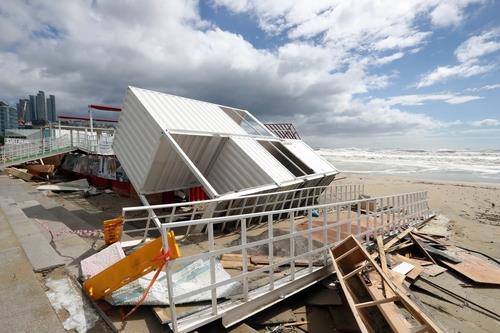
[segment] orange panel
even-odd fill
[[[96,275],[87,280],[83,284],[83,288],[92,299],[97,300],[109,294],[123,286],[135,280],[156,269],[162,265],[165,260],[159,259],[162,255],[162,242],[161,237],[148,243]]]

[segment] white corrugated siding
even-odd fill
[[[313,151],[306,143],[300,140],[285,140],[283,143],[285,147],[304,163],[312,169],[316,173],[329,173],[338,171],[332,165],[320,156]]]
[[[280,184],[284,182],[296,180],[295,176],[286,168],[260,144],[252,138],[246,137],[233,137],[232,139],[253,161],[271,177],[275,183]]]
[[[209,173],[207,179],[219,194],[266,185],[274,183],[271,177],[263,170],[230,138],[225,144],[221,152]]]
[[[130,87],[131,90],[137,97],[147,110],[163,129],[172,130],[202,131],[203,132],[237,134],[247,134],[245,130],[242,128],[216,104],[194,100],[186,98],[138,88]]]
[[[151,162],[154,158],[162,131],[154,119],[149,114],[139,101],[129,89],[125,97],[113,143],[113,149],[116,155],[133,185],[135,189],[141,192],[145,180],[148,176]]]

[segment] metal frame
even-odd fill
[[[173,261],[165,268],[167,288],[169,296],[171,321],[170,326],[174,332],[188,332],[221,317],[224,324],[229,326],[256,312],[261,310],[329,275],[333,271],[329,250],[342,240],[342,232],[353,235],[360,240],[369,242],[371,237],[393,231],[398,228],[418,224],[430,217],[431,213],[427,204],[427,191],[410,193],[366,199],[337,202],[315,203],[298,207],[282,208],[258,212],[244,212],[240,214],[175,222],[171,221],[162,223],[160,232],[163,237],[171,230],[177,231],[181,228],[205,228],[207,232],[204,251],[191,255],[181,257]],[[210,261],[210,285],[192,290],[181,295],[174,295],[172,276],[172,266],[179,267],[200,259]],[[279,241],[290,242],[290,254],[284,258],[276,260],[271,249],[268,254],[269,264],[249,272],[246,263],[248,259],[248,250],[257,246],[266,246],[270,249]],[[221,282],[215,282],[215,263],[222,254],[241,252],[243,265],[241,273]],[[180,319],[175,306],[183,299],[207,291],[211,291],[211,307]],[[241,240],[240,245],[216,245],[215,228],[229,222],[238,224]],[[239,282],[243,285],[240,300],[217,300],[216,288],[233,282]],[[262,230],[268,230],[267,236],[259,240],[249,242],[247,233],[251,228],[248,221],[259,220]],[[260,274],[266,274],[270,284],[253,290],[249,289],[249,279]],[[123,208],[126,223],[139,220],[126,217],[128,213],[142,210],[150,215],[158,206]],[[279,278],[275,276],[275,269],[284,265],[289,265],[288,275]],[[295,247],[296,237],[305,237],[308,242],[307,248],[300,250]],[[362,216],[360,206],[376,202],[376,209]],[[307,267],[295,267],[294,262],[298,259],[307,259],[309,263]],[[324,261],[324,267],[313,266],[313,261],[320,255]],[[285,234],[273,235],[276,227],[287,230]],[[313,239],[317,241],[317,234],[321,235],[321,245],[313,247]],[[312,219],[313,210],[318,211],[323,218]],[[307,217],[300,220],[295,219],[305,211]],[[330,240],[328,236],[333,231],[336,235],[335,240]],[[305,222],[308,228],[296,228]],[[203,250],[202,243],[198,242],[198,247]],[[160,219],[169,215],[156,216]],[[142,219],[146,221],[148,217]]]
[[[104,133],[109,133],[112,137],[115,129],[95,129],[92,131],[87,127],[63,126],[59,126],[54,130],[60,134],[53,137],[31,140],[27,140],[22,143],[10,144],[0,147],[0,168],[4,168],[9,166],[58,154],[65,153],[78,149],[91,153],[98,153],[98,148],[99,138]],[[62,130],[69,130],[69,134],[62,134]]]
[[[329,203],[356,200],[364,193],[364,184],[349,184],[341,185],[332,184],[325,186],[298,188],[281,191],[213,199],[183,203],[150,205],[144,196],[140,196],[143,206],[123,208],[124,223],[122,234],[133,234],[144,231],[143,240],[147,238],[151,230],[158,230],[154,227],[150,228],[150,222],[142,217],[130,217],[130,214],[144,211],[146,206],[148,218],[153,215],[167,223],[185,220],[193,220],[208,216],[232,216],[252,212],[274,211],[280,209],[284,209],[288,205],[292,207],[303,207],[312,206],[315,202],[322,203]],[[129,223],[145,222],[146,228],[128,228]],[[258,225],[263,218],[249,221],[249,225]],[[192,232],[192,228],[187,228],[183,237],[189,236]],[[220,231],[226,231],[227,223],[223,223]]]

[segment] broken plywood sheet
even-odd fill
[[[68,182],[63,182],[55,184],[42,185],[37,187],[37,190],[41,190],[62,191],[86,191],[90,189],[90,185],[86,179],[81,179],[77,180]]]
[[[494,263],[484,260],[479,257],[474,255],[467,251],[456,247],[448,247],[448,251],[442,251],[462,261],[459,263],[453,263],[445,261],[442,261],[443,264],[466,277],[477,283],[492,284],[500,284],[500,268]]]
[[[435,276],[436,276],[446,271],[447,271],[447,269],[443,267],[438,265],[433,264],[425,267],[424,268],[424,273],[432,277]]]
[[[6,173],[14,177],[22,179],[26,181],[30,181],[33,176],[32,174],[28,173],[26,169],[20,169],[13,167],[9,167],[11,168],[6,168],[4,169]]]

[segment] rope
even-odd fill
[[[166,252],[152,259],[152,262],[158,261],[162,261],[162,263],[158,269],[157,270],[153,278],[148,285],[140,299],[134,307],[127,313],[121,318],[123,322],[138,309],[144,302],[151,288],[156,281],[159,275],[163,268],[167,263],[170,257],[169,255],[169,251]]]

